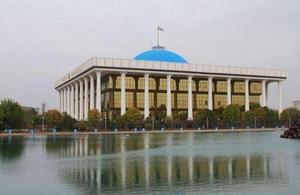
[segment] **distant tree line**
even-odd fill
[[[283,126],[287,127],[293,124],[300,116],[300,111],[295,108],[285,108],[278,119],[278,111],[266,107],[262,107],[258,104],[250,104],[250,111],[245,111],[243,106],[239,106],[234,104],[229,105],[224,108],[220,108],[213,111],[206,109],[199,110],[195,112],[193,121],[187,121],[187,112],[179,112],[170,117],[166,116],[166,106],[162,105],[155,110],[151,112],[149,117],[145,119],[139,110],[134,108],[127,109],[126,113],[121,116],[115,114],[111,117],[106,117],[100,113],[95,109],[89,111],[87,121],[78,121],[66,113],[61,113],[57,110],[49,110],[42,115],[38,113],[33,109],[24,109],[16,102],[10,99],[5,99],[0,102],[0,131],[7,129],[13,129],[17,130],[24,129],[41,129],[43,121],[47,130],[55,129],[58,131],[72,131],[76,128],[78,131],[105,130],[132,130],[134,129],[139,130],[143,129],[147,130],[158,129],[170,129],[193,128],[210,129],[221,128],[272,128],[278,126]]]

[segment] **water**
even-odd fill
[[[300,194],[300,144],[299,140],[279,139],[280,132],[245,132],[243,133],[167,133],[126,135],[50,136],[6,137],[0,139],[0,194],[26,194],[31,195],[52,194],[142,194],[146,193],[155,194],[168,193],[184,194]]]

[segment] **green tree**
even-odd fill
[[[100,122],[101,116],[100,112],[96,109],[91,109],[93,110],[89,110],[88,117],[88,122],[90,129],[92,129],[96,128],[100,126]]]
[[[258,108],[257,108],[254,110],[255,116],[257,127],[260,127],[265,126],[266,111],[262,108],[260,107]]]
[[[64,112],[63,114],[62,112],[62,118],[61,129],[64,131],[70,131],[74,130],[77,126],[77,121],[69,115],[68,114]]]
[[[198,126],[199,127],[203,127],[210,128],[215,126],[216,121],[216,117],[214,112],[208,109],[202,109],[198,111],[195,114],[194,120],[195,120]]]
[[[252,111],[245,111],[247,112],[243,112],[242,115],[242,120],[245,128],[246,127],[248,126],[252,128],[255,127],[255,113]]]
[[[164,119],[164,123],[166,126],[166,128],[172,128],[173,126],[173,118],[169,116],[166,116]]]
[[[24,115],[24,121],[25,125],[23,126],[26,126],[28,128],[34,128],[36,125],[34,120],[38,114],[33,108],[29,109],[23,109]]]
[[[280,121],[283,125],[288,126],[289,126],[296,122],[299,117],[300,119],[300,111],[296,108],[287,108],[283,110],[280,115]]]
[[[259,103],[255,103],[251,102],[249,105],[250,109],[250,111],[252,111],[256,110],[256,109],[261,107]]]
[[[262,108],[264,109],[266,114],[265,117],[265,126],[268,127],[273,127],[277,125],[278,123],[278,111],[276,110],[270,109],[270,108],[266,106]]]
[[[24,124],[24,112],[21,107],[18,103],[14,101],[9,99],[4,99],[6,100],[2,100],[0,104],[0,120],[2,128],[10,128],[14,129],[21,128]]]
[[[63,118],[61,113],[57,110],[48,110],[45,115],[45,121],[47,125],[48,128],[52,128],[57,127],[55,128],[61,129],[62,127]]]
[[[124,115],[122,115],[116,118],[116,123],[119,128],[124,128],[128,129],[137,128],[141,127],[143,120],[143,116],[138,109],[134,108],[129,108]]]
[[[222,119],[225,123],[227,127],[227,128],[232,127],[238,127],[240,122],[241,116],[241,111],[238,105],[233,104],[226,106],[222,114]]]
[[[154,115],[155,119],[159,121],[160,121],[166,117],[166,107],[165,105],[161,105],[155,110]]]

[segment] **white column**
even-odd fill
[[[92,75],[90,75],[90,110],[94,109],[95,108],[94,99],[94,94],[95,96],[94,91],[94,79]]]
[[[68,86],[67,89],[67,114],[70,115],[70,93],[71,95],[70,90],[70,86]]]
[[[64,101],[63,99],[64,104],[63,108],[63,112],[66,112],[67,110],[67,92],[66,88],[63,89],[64,95]]]
[[[282,101],[282,81],[278,81],[278,111],[279,115],[283,110]]]
[[[84,119],[87,120],[88,116],[89,107],[88,106],[88,98],[89,100],[88,95],[88,80],[85,76],[84,79]]]
[[[61,90],[59,90],[59,110],[62,114],[63,108],[63,91]]]
[[[249,111],[250,110],[249,101],[249,79],[246,79],[245,82],[245,111]]]
[[[264,107],[266,106],[266,80],[262,80],[262,84],[261,82],[262,88],[262,95],[261,99],[262,103],[261,101],[261,106]]]
[[[71,112],[70,116],[74,118],[74,86],[72,83],[71,88],[71,99],[70,101],[71,105],[71,109],[70,107]]]
[[[167,75],[167,91],[166,102],[167,116],[171,117],[172,116],[172,112],[171,105],[172,105],[171,102],[171,75]]]
[[[227,105],[230,105],[231,103],[231,78],[227,78]]]
[[[209,77],[208,80],[208,108],[209,110],[213,110],[213,103],[212,90],[212,86],[213,88],[212,83],[213,85],[212,81],[212,77]]]
[[[79,119],[82,120],[83,120],[83,81],[81,80],[79,80],[80,88],[80,106],[79,113],[80,111],[79,115]]]
[[[193,105],[192,90],[192,76],[188,76],[188,120],[193,120]]]
[[[100,71],[96,73],[97,77],[96,86],[96,107],[101,114],[101,73]]]
[[[75,82],[75,108],[74,113],[74,117],[77,121],[79,119],[78,112],[79,108],[78,110],[78,84],[79,83]]]
[[[149,74],[145,74],[144,77],[144,86],[145,84],[144,89],[144,118],[150,117],[149,116]]]
[[[121,73],[121,82],[120,80],[121,84],[121,115],[125,114],[126,110],[126,92],[125,88],[126,84],[125,81],[126,83],[125,77],[126,79],[126,73]]]

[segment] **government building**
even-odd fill
[[[268,85],[273,82],[278,83],[278,106],[279,114],[282,110],[282,83],[287,77],[287,71],[283,70],[238,67],[234,66],[209,65],[190,63],[181,56],[160,46],[154,46],[151,50],[143,52],[132,59],[102,58],[94,57],[74,69],[55,82],[55,89],[59,92],[60,111],[67,113],[77,120],[87,120],[89,110],[93,109],[97,109],[106,116],[110,117],[116,115],[121,115],[125,113],[127,108],[135,108],[139,109],[146,119],[152,112],[162,107],[166,108],[167,117],[183,112],[187,113],[188,120],[193,120],[193,116],[196,111],[202,109],[217,109],[232,104],[236,104],[240,106],[244,106],[246,111],[249,109],[251,103],[260,103],[261,106],[266,106],[268,99]]]

